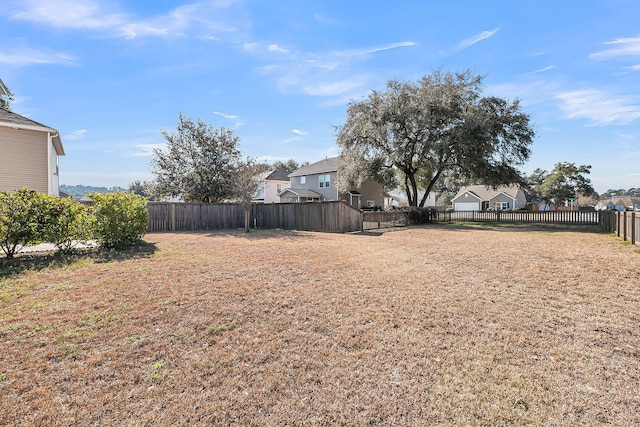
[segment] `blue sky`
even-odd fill
[[[373,89],[384,90],[387,80],[415,81],[437,69],[454,72],[469,69],[486,77],[484,94],[520,100],[536,131],[532,157],[522,169],[526,174],[537,168],[551,170],[557,161],[592,165],[591,180],[598,193],[611,188],[640,187],[640,4],[636,0],[436,1],[224,0],[213,1],[51,0],[3,0],[0,6],[0,77],[15,95],[13,111],[60,130],[67,155],[60,160],[61,183],[127,187],[132,181],[151,179],[149,162],[152,149],[164,144],[160,131],[175,129],[179,113],[221,127],[234,129],[244,154],[269,161],[289,159],[312,162],[338,154],[334,127],[344,123],[348,101],[361,99]]]

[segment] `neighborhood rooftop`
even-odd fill
[[[505,186],[501,186],[494,188],[489,186],[483,185],[472,185],[468,186],[465,186],[460,189],[456,197],[468,191],[476,195],[482,200],[489,200],[499,193],[504,193],[514,198],[517,197],[518,189],[521,188],[516,185]]]
[[[302,167],[289,175],[289,177],[298,176],[302,176],[322,173],[325,172],[334,172],[338,170],[338,165],[339,157],[330,157],[306,166]]]

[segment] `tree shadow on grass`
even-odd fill
[[[147,258],[153,255],[157,250],[157,245],[143,241],[139,245],[118,249],[90,248],[73,249],[70,253],[63,253],[56,251],[30,252],[20,253],[11,259],[4,258],[0,259],[0,278],[14,276],[22,273],[26,271],[38,271],[50,268],[59,268],[71,265],[83,260],[90,260],[96,263],[100,263],[117,262],[132,259]]]

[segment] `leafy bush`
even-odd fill
[[[24,188],[12,193],[0,192],[0,246],[8,258],[13,258],[14,254],[24,246],[41,242],[48,218],[48,206],[50,201],[46,195]]]
[[[76,244],[89,240],[91,235],[90,228],[90,220],[87,209],[83,204],[76,202],[69,198],[63,198],[48,196],[51,199],[49,203],[47,221],[44,232],[43,239],[51,243],[55,244],[60,252],[69,252]]]
[[[421,224],[431,222],[435,217],[436,213],[436,209],[431,207],[410,207],[404,209],[404,214],[406,219],[409,224]]]
[[[103,247],[114,248],[134,245],[140,242],[146,231],[148,220],[148,212],[146,208],[147,201],[145,197],[130,193],[119,191],[117,192],[100,194],[94,193],[89,195],[96,203],[90,208],[93,214],[92,225],[94,236]]]

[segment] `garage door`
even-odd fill
[[[456,203],[454,207],[455,212],[456,211],[478,211],[480,210],[479,203],[475,202],[477,203]]]

